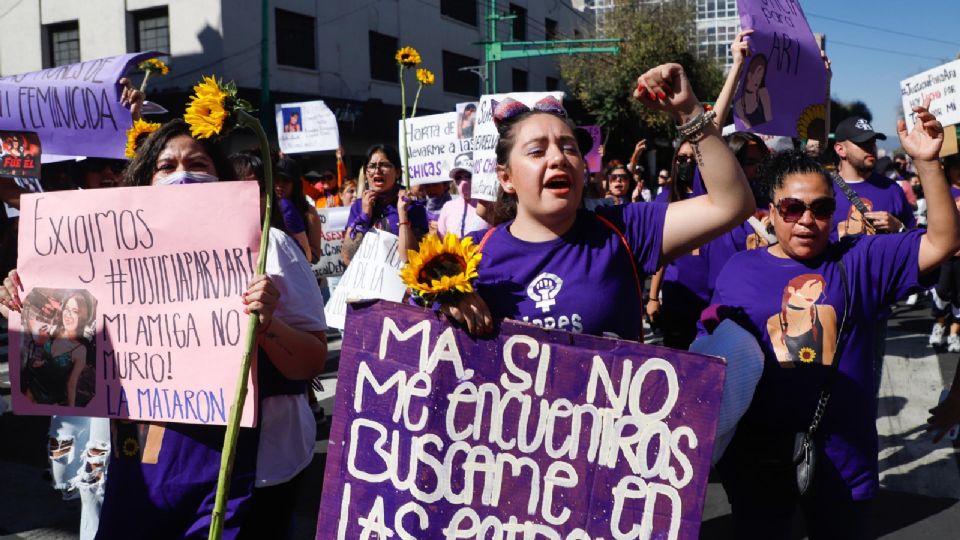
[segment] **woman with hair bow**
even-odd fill
[[[513,318],[549,328],[599,335],[610,334],[637,341],[641,336],[642,304],[641,273],[652,273],[660,265],[726,231],[747,217],[753,210],[752,196],[741,169],[711,120],[713,113],[704,111],[680,65],[666,63],[641,75],[634,96],[646,106],[673,114],[683,135],[693,145],[709,195],[672,204],[636,203],[600,208],[594,213],[580,209],[585,167],[573,128],[558,100],[546,97],[531,109],[509,98],[495,107],[494,117],[500,136],[496,149],[498,179],[506,199],[516,200],[516,217],[484,233],[473,233],[481,239],[481,259],[476,293],[466,296],[458,305],[442,308],[451,318],[465,323],[472,334],[491,332],[494,318]],[[635,301],[617,301],[635,295]]]

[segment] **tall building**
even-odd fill
[[[656,5],[668,1],[684,1],[695,5],[695,13],[696,33],[694,37],[697,53],[702,57],[716,58],[728,70],[733,63],[729,45],[739,32],[740,26],[736,0],[635,0],[639,5]],[[606,19],[613,10],[617,0],[595,0],[586,3],[586,7],[594,11],[596,23],[595,27],[598,35],[602,33]]]
[[[0,75],[8,75],[129,52],[152,49],[167,53],[171,72],[167,77],[151,77],[148,97],[179,115],[192,85],[203,75],[214,74],[226,80],[235,80],[243,96],[256,106],[260,105],[262,9],[268,5],[268,81],[272,104],[322,98],[339,118],[341,137],[349,155],[357,156],[370,143],[395,141],[400,108],[400,91],[394,55],[399,46],[413,46],[423,55],[423,66],[437,74],[437,84],[423,90],[419,106],[422,113],[453,111],[456,103],[473,100],[481,94],[481,77],[465,68],[481,65],[488,24],[485,18],[486,0],[256,0],[22,0],[0,3]],[[498,24],[499,38],[533,41],[570,38],[587,33],[594,25],[592,15],[575,1],[500,0],[498,9],[515,16]],[[498,91],[555,90],[562,84],[555,56],[497,62]]]

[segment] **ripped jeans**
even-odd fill
[[[108,419],[100,418],[65,416],[52,416],[49,434],[49,455],[54,488],[61,491],[65,500],[81,498],[81,513],[80,540],[92,540],[97,532],[100,510],[104,495],[105,477],[110,450],[110,425]]]

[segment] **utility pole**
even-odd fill
[[[262,0],[261,55],[260,116],[261,123],[265,126],[270,126],[273,122],[273,111],[270,107],[270,82],[269,67],[270,63],[269,48],[269,31],[270,27],[269,22],[269,0]]]
[[[496,65],[498,61],[520,58],[526,58],[564,54],[568,55],[577,54],[619,54],[618,39],[592,39],[570,40],[536,41],[499,41],[497,37],[497,23],[502,20],[513,20],[517,15],[503,15],[496,13],[496,0],[486,0],[486,19],[488,23],[487,41],[483,42],[484,48],[484,66],[486,67],[485,92],[489,94],[497,93],[497,77]]]

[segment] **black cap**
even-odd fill
[[[319,181],[322,177],[321,173],[315,170],[312,170],[304,174],[304,178],[310,181],[314,182]]]
[[[860,117],[853,116],[845,119],[838,124],[835,131],[836,141],[840,142],[848,140],[858,143],[863,143],[875,139],[886,140],[887,137],[882,133],[875,132],[869,122],[865,119]]]
[[[299,180],[301,176],[301,169],[298,163],[292,159],[284,157],[277,161],[275,170],[277,175],[293,180]]]

